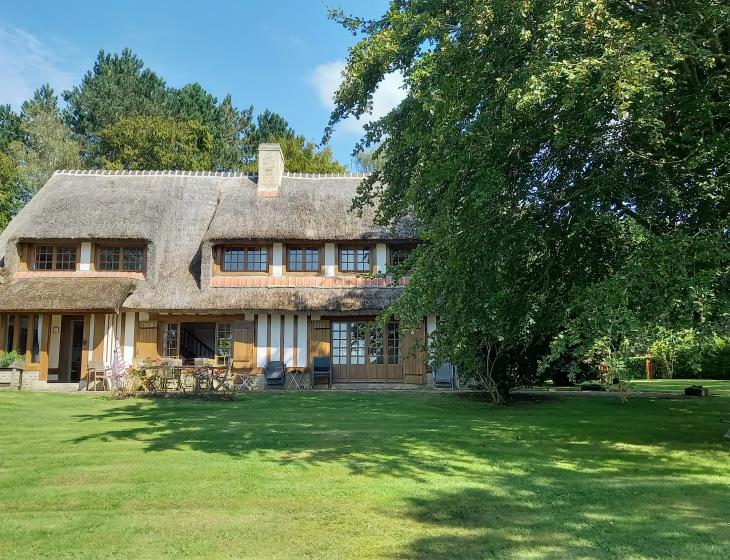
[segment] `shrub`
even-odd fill
[[[0,355],[0,368],[6,368],[11,366],[16,363],[23,364],[25,360],[25,355],[15,350]]]
[[[627,359],[623,379],[627,380],[642,379],[646,379],[646,356],[632,356]]]

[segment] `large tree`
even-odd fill
[[[179,121],[169,117],[124,117],[106,127],[100,133],[100,150],[104,155],[104,166],[109,169],[154,170],[211,170],[213,142],[208,127],[195,120]]]
[[[20,180],[20,173],[16,162],[9,156],[0,151],[0,233],[2,232],[15,214],[22,201],[23,190]]]
[[[10,105],[0,105],[0,151],[5,151],[8,147],[10,143],[19,139],[21,135],[21,117],[12,109]]]
[[[8,151],[19,167],[23,187],[29,197],[42,187],[55,170],[62,169],[74,169],[82,167],[81,146],[73,137],[60,112],[57,97],[51,87],[45,84],[35,92],[33,98],[23,103],[21,108],[20,137],[9,144]]]
[[[346,171],[346,167],[334,159],[331,148],[327,147],[319,149],[315,143],[306,140],[304,136],[298,136],[291,138],[274,138],[273,141],[277,142],[281,145],[287,171],[295,172],[316,173],[340,173]]]
[[[393,0],[386,14],[372,21],[334,13],[333,18],[362,37],[350,53],[330,124],[368,112],[377,86],[392,71],[403,74],[408,95],[396,109],[367,128],[362,148],[380,143],[387,156],[382,169],[361,187],[357,206],[378,200],[380,221],[390,224],[410,214],[425,240],[411,259],[412,279],[404,297],[389,311],[411,322],[432,312],[439,317],[436,357],[454,359],[485,383],[499,401],[514,384],[534,377],[540,361],[607,359],[617,352],[629,353],[644,344],[656,327],[727,329],[729,273],[728,234],[730,151],[730,6],[721,0],[607,2],[603,0],[455,0],[449,1]]]
[[[101,49],[92,69],[85,74],[80,84],[63,93],[63,97],[68,104],[67,117],[73,132],[82,137],[92,139],[104,128],[112,124],[122,117],[139,116],[159,116],[165,114],[165,103],[168,93],[165,81],[152,70],[144,67],[144,62],[129,49],[125,48],[121,54],[110,54]]]
[[[237,109],[233,104],[231,96],[227,95],[217,108],[216,134],[214,136],[213,159],[213,167],[217,170],[241,170],[245,164],[246,156],[245,152],[247,139],[254,129],[252,117],[253,106],[242,110]]]

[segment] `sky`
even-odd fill
[[[9,103],[16,109],[43,83],[49,83],[58,93],[79,83],[84,73],[91,68],[99,50],[118,52],[128,46],[173,87],[196,81],[220,100],[229,92],[238,107],[254,106],[256,112],[270,109],[284,116],[296,132],[317,142],[321,140],[332,106],[332,95],[337,88],[349,47],[357,40],[353,35],[327,18],[327,7],[342,8],[345,12],[364,17],[377,17],[385,11],[388,0],[210,0],[206,2],[187,0],[64,0],[27,0],[8,2],[0,16],[0,104]],[[354,144],[362,134],[362,122],[351,120],[339,125],[330,144],[337,159],[350,166]],[[373,118],[386,114],[404,95],[399,75],[389,75],[374,98]]]

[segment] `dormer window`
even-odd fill
[[[108,245],[101,245],[98,248],[97,270],[103,271],[142,272],[144,267],[144,247],[140,246]]]
[[[395,267],[400,266],[406,261],[411,252],[411,247],[395,247],[391,249],[391,265]]]
[[[287,271],[292,272],[320,272],[320,249],[317,247],[304,247],[292,246],[287,249],[288,256],[287,261]]]
[[[339,251],[339,270],[342,272],[371,272],[370,251],[369,247],[341,247]]]
[[[60,271],[71,271],[76,270],[77,254],[76,247],[63,245],[35,245],[33,249],[33,270],[42,271],[49,271],[53,270]]]
[[[225,272],[267,272],[269,263],[268,248],[264,246],[230,246],[223,249],[222,270]]]

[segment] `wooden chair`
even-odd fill
[[[103,389],[106,390],[107,388],[106,384],[111,375],[112,371],[110,366],[108,366],[102,362],[92,361],[88,363],[87,374],[87,383],[86,390],[88,391],[91,386],[95,392],[97,390],[98,382],[101,381]]]

